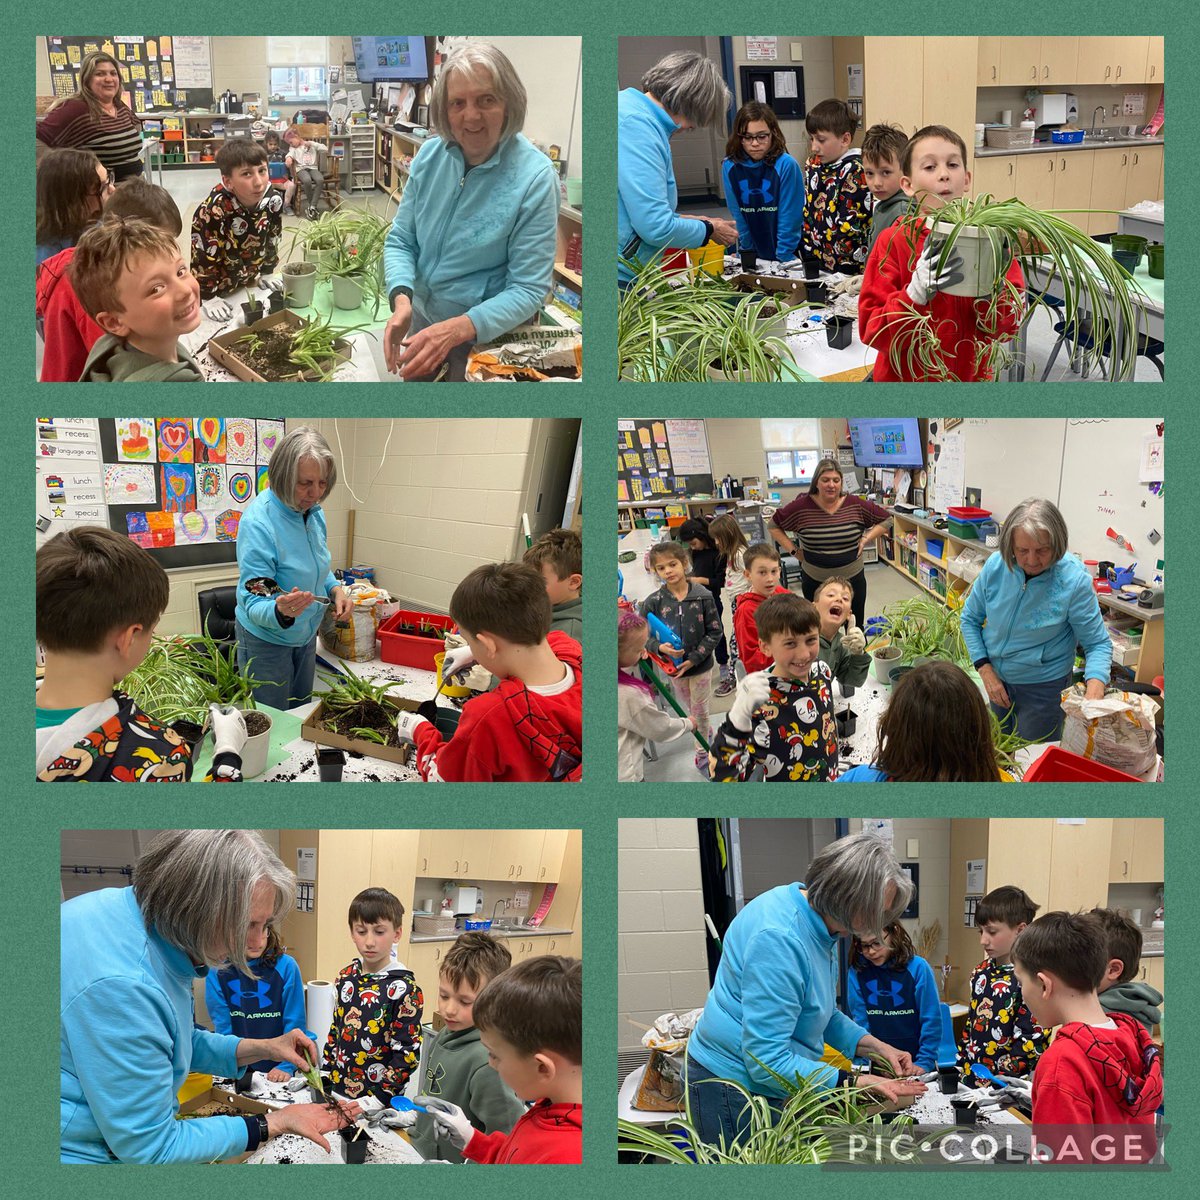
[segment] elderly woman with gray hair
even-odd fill
[[[1020,737],[1036,742],[1053,741],[1061,736],[1064,717],[1060,697],[1071,685],[1077,645],[1083,647],[1087,699],[1102,699],[1110,677],[1112,648],[1092,582],[1080,560],[1068,552],[1068,532],[1060,510],[1048,500],[1030,497],[1017,505],[1005,519],[998,553],[991,555],[970,590],[962,611],[961,628],[966,647],[985,687],[993,710],[1007,728],[1014,728]]]
[[[618,283],[624,288],[635,272],[627,263],[649,262],[666,247],[698,248],[711,239],[729,246],[737,240],[737,226],[730,220],[676,214],[678,191],[673,169],[670,139],[680,131],[719,124],[730,103],[730,93],[716,63],[695,52],[683,51],[668,54],[645,73],[640,88],[626,88],[618,94]]]
[[[255,832],[232,830],[180,830],[161,833],[138,859],[129,888],[104,888],[67,901],[61,908],[60,1158],[65,1163],[205,1163],[255,1150],[265,1140],[283,1133],[300,1134],[329,1150],[324,1136],[358,1115],[357,1105],[345,1105],[341,1116],[322,1104],[293,1105],[261,1116],[220,1116],[191,1120],[177,1120],[178,1092],[190,1071],[237,1077],[243,1067],[265,1057],[307,1069],[320,1051],[301,1029],[269,1040],[213,1034],[194,1025],[193,981],[228,962],[252,976],[246,957],[246,939],[281,921],[294,904],[295,877]]]
[[[316,638],[326,604],[333,603],[336,620],[349,618],[353,604],[332,572],[322,501],[332,493],[338,474],[327,439],[311,427],[303,427],[288,432],[273,451],[268,468],[268,486],[251,501],[241,518],[236,546],[239,571],[236,614],[237,662],[241,671],[249,670],[261,683],[254,689],[255,702],[284,710],[310,698],[315,672]]]
[[[787,1094],[773,1075],[792,1081],[801,1075],[820,1088],[833,1088],[848,1080],[894,1101],[922,1094],[925,1085],[911,1079],[847,1073],[821,1060],[827,1044],[847,1058],[872,1057],[885,1060],[899,1077],[917,1074],[911,1055],[877,1039],[836,1008],[838,980],[838,937],[878,935],[907,908],[913,888],[888,844],[871,834],[853,834],[829,844],[812,859],[805,882],[777,887],[752,899],[728,926],[713,987],[688,1044],[686,1074],[691,1116],[704,1142],[732,1144],[745,1136],[749,1123],[744,1092],[765,1097],[781,1108]]]
[[[407,383],[437,377],[446,363],[446,379],[462,381],[471,344],[492,340],[537,315],[552,286],[560,194],[554,163],[520,133],[526,116],[526,92],[509,59],[488,43],[468,43],[451,51],[435,83],[430,108],[430,124],[436,136],[425,143],[414,158],[398,210],[385,244],[384,260],[391,315],[382,334],[386,366]]]

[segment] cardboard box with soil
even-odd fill
[[[310,322],[291,311],[282,311],[248,325],[216,336],[209,341],[209,352],[213,359],[240,379],[252,382],[313,381],[321,377],[314,370],[299,370],[289,359],[292,335]],[[320,364],[327,371],[351,360],[352,349],[350,343],[344,339],[334,341],[334,349],[339,352]],[[247,344],[249,334],[262,339],[262,345],[251,351]]]
[[[395,721],[381,705],[376,705],[378,712],[365,710],[351,719],[338,719],[336,729],[326,728],[327,718],[323,702],[310,715],[301,726],[301,737],[320,745],[329,746],[407,766],[412,755],[413,747],[411,743],[400,744],[395,729]],[[371,728],[389,739],[387,744],[379,744],[338,730],[352,728]],[[421,703],[392,696],[391,701],[399,711],[417,712],[421,707]]]

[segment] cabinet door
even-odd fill
[[[909,135],[924,125],[923,95],[921,89],[913,86],[914,79],[922,78],[924,70],[923,38],[918,37],[865,37],[864,45],[865,126],[880,122],[896,123]]]
[[[411,944],[400,951],[400,956],[406,967],[413,972],[415,979],[423,994],[424,1006],[423,1020],[430,1021],[436,1009],[438,984],[441,961],[446,951],[454,944],[450,941],[443,942]]]
[[[1054,821],[1050,879],[1043,911],[1086,911],[1107,904],[1108,884],[1102,864],[1109,863],[1111,854],[1112,818],[1088,818],[1083,825],[1064,825]]]
[[[1062,86],[1074,83],[1077,70],[1078,56],[1078,37],[1057,37],[1045,36],[1040,39],[1041,43],[1041,56],[1039,84],[1043,86],[1049,85]]]
[[[460,830],[459,852],[462,856],[461,866],[459,874],[465,877],[484,877],[489,865],[493,836],[493,830]]]
[[[995,36],[980,36],[978,40],[977,55],[977,86],[996,86],[1000,84],[1000,67],[1002,38]]]
[[[1122,36],[1114,39],[1113,70],[1113,83],[1119,85],[1147,82],[1145,77],[1148,60],[1148,46],[1149,38],[1145,36]]]
[[[1060,155],[1052,154],[1029,154],[1016,156],[1016,194],[1026,205],[1041,210],[1054,208],[1055,169]]]
[[[1089,225],[1090,217],[1086,210],[1090,208],[1094,162],[1094,152],[1085,150],[1058,153],[1054,178],[1054,207],[1063,219],[1070,222],[1086,233]]]
[[[1016,193],[1016,156],[975,158],[972,176],[972,192],[975,197],[989,193],[998,199],[1012,198]]]
[[[1117,213],[1126,207],[1126,195],[1128,184],[1128,170],[1131,154],[1127,149],[1095,150],[1092,183],[1092,193],[1090,207],[1094,210],[1111,210],[1094,212],[1089,219],[1088,231],[1091,236],[1115,232],[1117,225]]]
[[[1076,78],[1077,84],[1099,84],[1114,83],[1113,44],[1117,39],[1106,37],[1091,37],[1086,36],[1078,38],[1078,48]]]
[[[1164,879],[1164,824],[1161,818],[1142,818],[1133,820],[1134,827],[1133,846],[1130,870],[1130,882],[1162,883]]]
[[[1126,883],[1132,881],[1130,871],[1134,856],[1134,847],[1135,831],[1138,821],[1132,818],[1118,818],[1113,820],[1109,873],[1109,882],[1114,883]]]
[[[1139,971],[1136,978],[1154,988],[1164,995],[1164,1003],[1162,1007],[1165,1009],[1165,959],[1162,957],[1142,958]]]
[[[437,878],[458,878],[461,873],[461,836],[464,831],[456,830],[427,829],[421,831],[419,836],[417,874],[424,877]]]
[[[535,881],[540,883],[557,882],[560,875],[569,830],[561,830],[546,830],[538,870]]]
[[[495,830],[489,858],[491,869],[488,878],[534,884],[540,864],[545,834],[542,830]]]
[[[1144,200],[1158,200],[1163,198],[1161,191],[1157,190],[1162,172],[1164,157],[1162,146],[1144,146],[1132,150],[1128,166],[1127,185],[1125,197],[1125,207],[1130,207]]]
[[[1036,86],[1040,77],[1041,37],[1006,37],[1002,39],[1000,81],[1002,85],[1018,85],[1028,87]]]
[[[1164,82],[1164,37],[1151,35],[1148,39],[1147,65],[1144,77],[1146,82],[1160,84]]]

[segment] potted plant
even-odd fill
[[[371,298],[376,316],[384,289],[383,266],[383,251],[391,224],[373,212],[342,209],[339,213],[338,231],[339,239],[331,249],[324,253],[318,268],[318,278],[331,281],[335,306],[344,309],[356,309],[362,306],[367,298]]]
[[[366,323],[350,326],[335,326],[330,316],[306,321],[295,317],[292,322],[262,323],[246,330],[226,342],[227,335],[221,335],[220,348],[240,365],[268,382],[299,381],[327,382],[350,357],[350,349],[346,339],[348,335],[370,328]]]
[[[307,261],[293,261],[283,265],[282,274],[285,296],[288,304],[294,308],[306,308],[312,304],[317,275],[317,267],[315,263]]]
[[[377,684],[353,674],[337,676],[322,672],[321,677],[327,686],[322,695],[322,724],[328,731],[345,736],[395,748],[400,745],[395,725],[400,709],[387,693],[397,686],[391,679]]]
[[[344,229],[346,222],[345,215],[341,209],[324,212],[317,220],[299,225],[294,229],[289,254],[294,254],[297,245],[302,247],[304,260],[320,265],[341,246],[345,239]]]
[[[1137,353],[1138,306],[1135,299],[1142,291],[1106,249],[1057,212],[1037,210],[1015,198],[998,199],[987,193],[951,201],[930,214],[914,210],[901,218],[907,234],[891,243],[896,247],[914,244],[923,225],[942,243],[939,265],[956,253],[962,259],[964,280],[947,291],[979,298],[981,327],[997,329],[1003,311],[1047,304],[1045,298],[1050,283],[1041,293],[1016,288],[1005,276],[1014,256],[1021,262],[1027,279],[1034,264],[1060,282],[1067,313],[1085,312],[1092,318],[1088,342],[1079,341],[1071,348],[1084,367],[1114,355],[1112,379],[1131,378]],[[947,365],[939,337],[939,323],[929,312],[911,311],[893,321],[892,365],[908,377],[944,381],[958,381]],[[980,340],[976,368],[992,372],[1002,363],[1015,334]]]

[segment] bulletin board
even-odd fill
[[[617,476],[618,502],[669,499],[675,496],[712,494],[714,486],[704,420],[629,419],[618,421]]]
[[[126,87],[126,99],[136,113],[175,108],[177,104],[185,104],[189,109],[208,110],[214,101],[209,37],[157,35],[118,36],[104,35],[88,37],[46,36],[53,95],[57,98],[69,97],[78,90],[80,66],[85,55],[99,50],[109,54],[119,62]]]
[[[47,537],[85,523],[105,525],[149,550],[165,569],[236,562],[236,536],[243,511],[257,493],[267,487],[267,463],[285,431],[283,418],[37,418],[37,511],[39,535]]]

